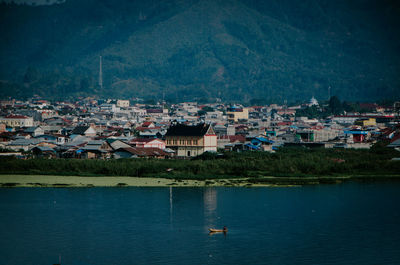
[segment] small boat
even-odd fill
[[[221,232],[225,233],[229,230],[225,227],[222,229],[217,229],[209,228],[209,232],[212,233],[216,233]]]

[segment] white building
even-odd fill
[[[115,104],[102,104],[98,107],[100,107],[100,111],[105,112],[112,113],[116,112],[120,110]]]
[[[319,105],[318,101],[314,98],[316,97],[312,97],[310,101],[309,106],[315,106],[313,105],[318,106]]]
[[[6,124],[7,127],[32,127],[33,125],[33,118],[22,115],[7,115],[9,116],[1,117],[0,118],[0,123],[2,123]]]
[[[130,106],[130,104],[129,100],[117,100],[117,107],[119,107],[126,108]]]

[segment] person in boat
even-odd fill
[[[223,229],[217,229],[209,228],[210,233],[214,233],[221,232],[226,233],[228,230],[226,226],[224,226]]]

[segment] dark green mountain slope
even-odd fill
[[[145,1],[69,0],[62,4],[47,6],[0,5],[0,37],[0,96],[29,96],[33,94],[56,98],[95,94],[99,96],[160,98],[164,94],[168,100],[187,100],[195,98],[221,98],[225,100],[248,102],[255,98],[265,102],[306,99],[314,95],[319,99],[328,99],[328,88],[342,99],[361,101],[400,97],[400,15],[396,1],[368,0],[306,0],[302,1],[282,0],[197,0]],[[97,86],[99,55],[103,57],[104,89]]]

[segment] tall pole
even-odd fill
[[[331,96],[331,87],[329,84],[328,89],[328,100],[330,100]]]
[[[100,56],[99,61],[99,85],[102,90],[103,88],[103,83],[102,68],[102,56]]]

